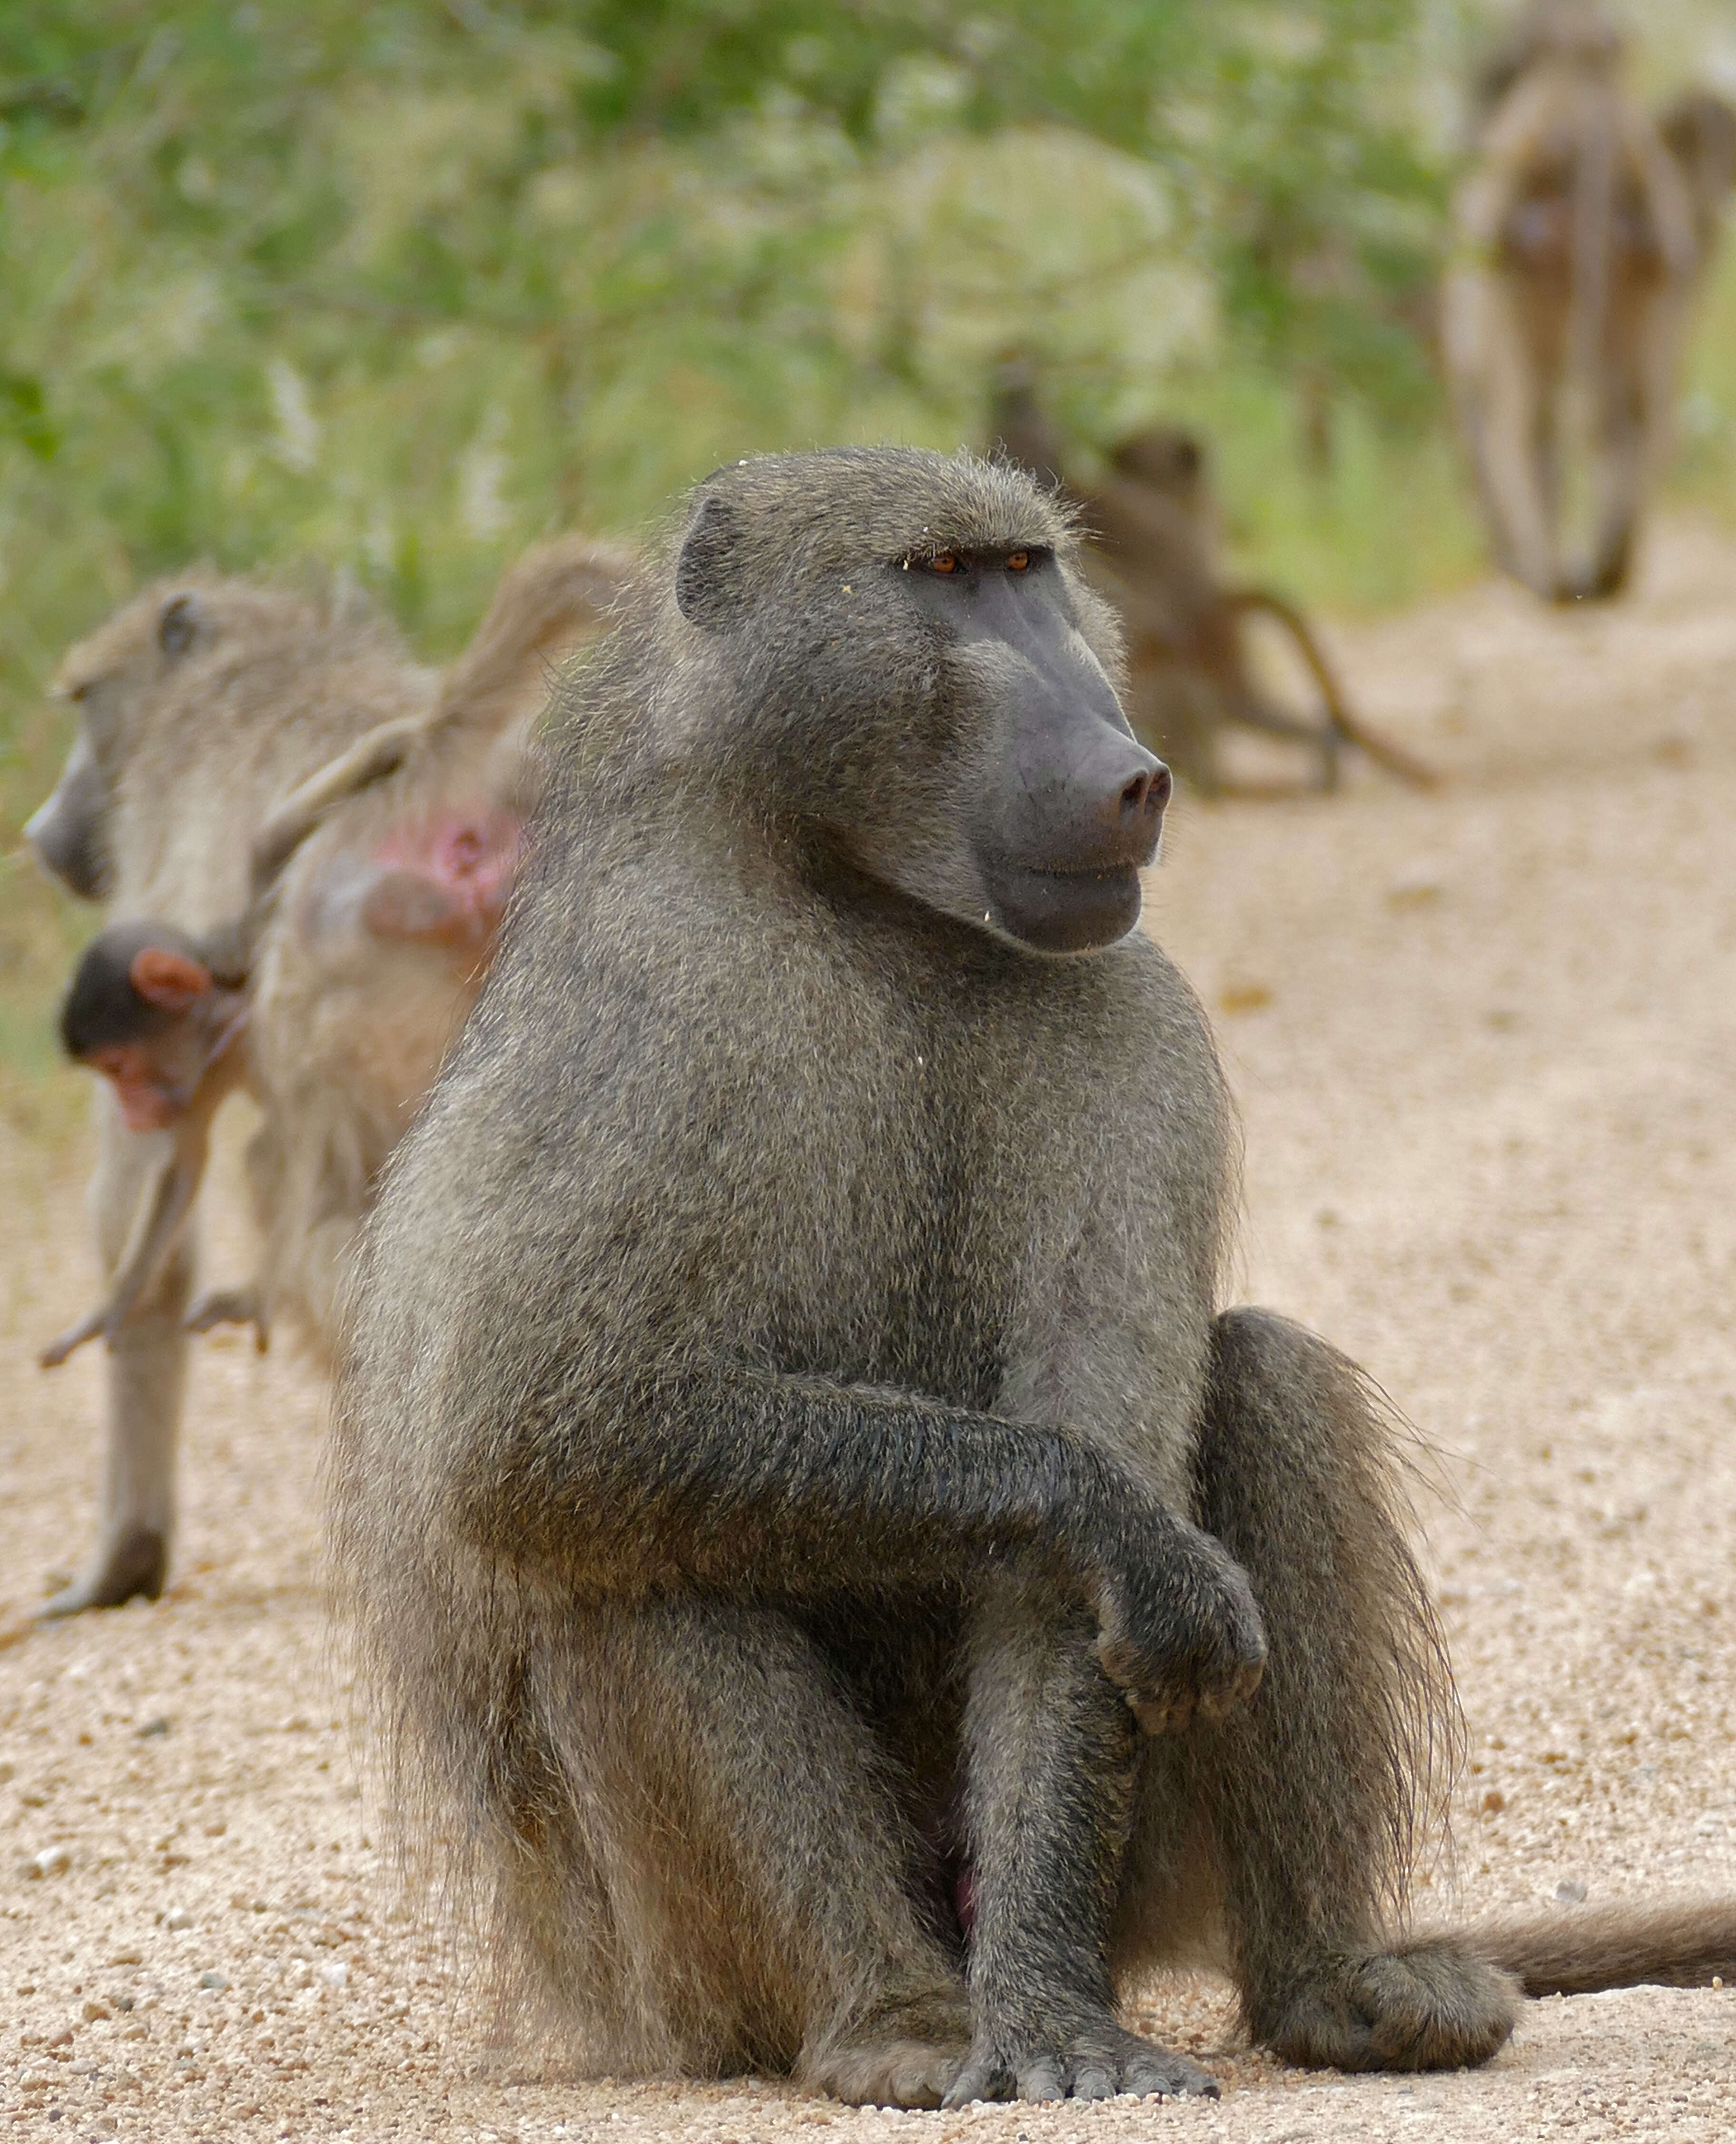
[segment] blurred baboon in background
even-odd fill
[[[107,896],[112,919],[166,924],[200,941],[247,911],[256,841],[295,787],[369,733],[407,724],[420,742],[388,788],[399,815],[371,796],[361,856],[346,849],[336,820],[286,877],[249,965],[248,1080],[266,1109],[249,1153],[249,1177],[266,1246],[259,1289],[222,1289],[192,1303],[197,1216],[185,1218],[106,1350],[107,1432],[99,1541],[80,1576],[47,1604],[56,1615],[161,1591],[173,1525],[176,1445],[184,1396],[187,1333],[231,1318],[267,1320],[280,1294],[324,1342],[331,1298],[322,1221],[366,1194],[384,1124],[400,1129],[435,1070],[505,896],[524,782],[524,726],[541,704],[550,661],[597,620],[611,553],[559,543],[540,547],[508,578],[474,643],[447,681],[413,661],[397,632],[352,598],[321,599],[235,577],[185,576],[137,597],[67,657],[57,685],[79,708],[80,731],[59,786],[27,830],[42,861],[78,892]],[[161,1135],[129,1129],[105,1081],[92,1201],[110,1299],[147,1194],[161,1180]],[[341,940],[351,951],[341,975],[322,966]],[[351,903],[328,864],[346,858]],[[354,1080],[348,1100],[331,1083]],[[341,1003],[317,1002],[327,984]]]
[[[990,414],[991,444],[1051,489],[1064,489],[1076,503],[1091,545],[1087,566],[1120,610],[1127,644],[1129,719],[1177,770],[1208,792],[1223,786],[1217,747],[1225,726],[1234,725],[1306,746],[1316,757],[1321,787],[1336,785],[1341,748],[1353,745],[1405,780],[1426,785],[1430,772],[1354,717],[1316,635],[1297,609],[1268,588],[1227,583],[1220,560],[1220,518],[1201,441],[1182,426],[1160,423],[1133,434],[1111,449],[1108,470],[1095,484],[1068,480],[1066,444],[1037,399],[1030,367],[1017,360],[1002,366]],[[1295,648],[1319,693],[1323,713],[1312,722],[1284,707],[1259,678],[1247,641],[1246,622],[1259,615],[1275,622]]]
[[[543,709],[554,663],[599,626],[630,571],[626,553],[575,536],[537,545],[507,573],[470,647],[447,675],[432,719],[400,769],[336,813],[290,864],[260,948],[253,994],[252,1060],[265,1117],[247,1160],[265,1238],[261,1303],[268,1320],[287,1317],[319,1360],[330,1357],[347,1252],[384,1163],[417,1108],[480,985],[517,864],[524,817],[536,784],[530,732]]]
[[[1712,256],[1736,160],[1736,116],[1719,99],[1697,91],[1676,100],[1655,123],[1626,83],[1624,43],[1607,15],[1585,0],[1545,0],[1529,9],[1479,84],[1485,106],[1475,166],[1455,206],[1457,258],[1444,286],[1442,335],[1455,408],[1500,565],[1547,600],[1611,597],[1628,581],[1644,500],[1669,454],[1673,403],[1692,302]],[[1582,515],[1574,511],[1575,484],[1587,494]],[[1579,541],[1569,534],[1578,518],[1589,524]]]
[[[439,689],[435,673],[414,663],[397,632],[352,598],[317,597],[239,577],[198,573],[159,583],[132,599],[64,658],[55,687],[77,708],[78,734],[59,785],[26,830],[40,857],[80,894],[107,897],[111,921],[167,923],[196,940],[228,923],[247,906],[254,839],[282,797],[363,733],[386,722],[428,714]],[[105,1352],[107,1437],[97,1544],[79,1576],[47,1604],[57,1615],[162,1590],[173,1522],[176,1447],[183,1402],[188,1337],[184,1328],[196,1262],[196,1216],[188,1219]],[[113,1089],[104,1081],[98,1101],[98,1158],[90,1198],[107,1292],[124,1259],[137,1214],[160,1169],[160,1135],[127,1128]]]

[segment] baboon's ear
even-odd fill
[[[702,500],[686,532],[675,566],[675,590],[679,608],[689,622],[704,628],[719,628],[739,613],[746,603],[746,591],[741,584],[739,522],[733,507],[714,494]]]
[[[157,637],[162,651],[171,658],[179,657],[190,648],[196,636],[201,620],[201,608],[196,596],[188,593],[172,598],[165,604],[160,614]]]
[[[135,954],[129,969],[129,978],[137,995],[155,1007],[173,1013],[185,1012],[213,987],[213,977],[201,963],[163,948],[147,945]]]

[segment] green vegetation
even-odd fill
[[[147,577],[198,557],[232,567],[321,565],[357,575],[433,655],[460,643],[504,560],[550,525],[641,529],[694,476],[734,453],[853,438],[953,444],[980,438],[989,368],[1012,347],[1036,355],[1068,419],[1090,439],[1166,410],[1211,428],[1240,547],[1266,572],[1329,605],[1385,605],[1463,576],[1480,558],[1427,351],[1428,302],[1453,162],[1454,98],[1485,0],[1006,0],[976,13],[904,0],[7,0],[0,31],[0,1061],[46,1062],[39,982],[84,927],[18,858],[15,829],[51,780],[66,725],[41,691],[65,644]],[[1729,335],[1702,345],[1686,459],[1701,489],[1729,482],[1736,376]],[[1678,42],[1690,39],[1692,0],[1661,0]]]

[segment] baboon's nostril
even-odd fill
[[[1152,769],[1142,772],[1125,785],[1120,794],[1120,813],[1123,821],[1160,812],[1166,806],[1173,784],[1169,769],[1160,762]]]

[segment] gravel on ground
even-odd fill
[[[1181,803],[1147,897],[1147,926],[1177,955],[1211,1010],[1246,1126],[1246,1220],[1238,1293],[1307,1319],[1360,1359],[1420,1429],[1435,1456],[1417,1495],[1425,1562],[1449,1626],[1468,1728],[1452,1846],[1421,1872],[1419,1921],[1736,1888],[1736,548],[1706,528],[1660,529],[1638,596],[1621,608],[1562,615],[1494,583],[1332,638],[1360,706],[1447,777],[1425,795],[1359,768],[1339,796]],[[318,1492],[321,1390],[291,1358],[223,1334],[201,1348],[186,1430],[182,1533],[165,1600],[47,1627],[29,1620],[52,1571],[77,1565],[91,1528],[101,1364],[92,1350],[44,1377],[33,1352],[92,1299],[75,1156],[40,1146],[0,1119],[0,2132],[65,2139],[611,2139],[910,2138],[1018,2144],[1160,2135],[1261,2144],[1406,2137],[1724,2139],[1736,2132],[1736,1990],[1639,1990],[1529,2005],[1510,2047],[1479,2074],[1355,2079],[1291,2072],[1240,2043],[1225,1990],[1180,1979],[1147,1992],[1137,2017],[1215,2071],[1221,2101],[890,2115],[814,2102],[765,2082],[700,2087],[564,2079],[492,2043],[460,1939],[404,1890],[372,1802],[361,1695],[348,1685],[321,1615]],[[212,1275],[245,1276],[247,1237],[225,1208],[208,1253]]]

